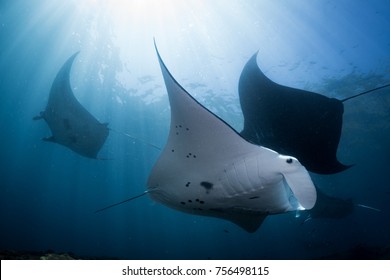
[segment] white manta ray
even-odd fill
[[[252,144],[245,140],[229,125],[205,108],[187,93],[172,76],[162,60],[156,46],[158,57],[169,97],[171,112],[171,121],[168,141],[150,174],[147,185],[149,194],[154,200],[172,208],[192,214],[210,216],[226,219],[235,223],[250,232],[256,231],[266,216],[296,210],[311,209],[316,201],[316,190],[306,169],[293,157],[281,155],[267,148]]]
[[[210,216],[229,220],[250,232],[256,231],[267,215],[299,210],[310,209],[315,205],[317,194],[308,172],[294,157],[282,155],[267,148],[252,144],[245,140],[230,126],[204,107],[193,98],[177,83],[164,64],[156,47],[157,54],[169,97],[171,112],[171,122],[168,140],[150,174],[147,185],[147,190],[142,194],[96,211],[98,212],[148,194],[156,201],[177,210],[197,215]]]

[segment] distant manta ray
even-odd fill
[[[198,215],[210,216],[228,220],[236,224],[249,232],[255,232],[268,215],[298,210],[311,209],[316,203],[316,191],[309,174],[303,166],[294,157],[281,155],[267,148],[250,143],[243,138],[226,123],[200,104],[182,87],[178,83],[169,72],[155,46],[168,94],[171,110],[171,117],[170,130],[167,142],[160,156],[151,171],[147,184],[147,191],[140,195],[96,211],[98,212],[147,194],[154,200],[174,209],[188,213]]]
[[[109,134],[109,131],[113,131],[129,138],[136,140],[160,150],[159,147],[144,140],[126,133],[121,132],[108,128],[108,123],[101,123],[80,104],[74,95],[70,85],[70,73],[73,62],[78,53],[78,51],[67,60],[58,73],[52,85],[46,109],[33,119],[36,120],[44,119],[52,132],[52,136],[43,138],[46,141],[60,144],[83,156],[96,159],[99,151],[105,142]]]
[[[316,93],[284,86],[277,84],[265,76],[256,63],[257,52],[250,59],[243,68],[239,82],[239,96],[244,118],[244,128],[241,134],[245,139],[253,143],[267,147],[281,153],[288,154],[297,158],[308,171],[323,174],[331,174],[340,172],[350,167],[339,162],[336,155],[341,133],[344,109],[343,102],[373,91],[390,86],[389,84],[340,100],[324,96]]]
[[[317,187],[317,198],[316,205],[311,209],[305,212],[302,216],[304,219],[302,224],[310,220],[315,219],[339,219],[344,218],[352,213],[358,207],[379,212],[382,210],[376,208],[361,204],[354,203],[352,199],[344,199],[331,196],[324,193],[321,189]],[[297,215],[298,218],[301,215]]]
[[[75,97],[70,86],[70,71],[74,60],[78,53],[78,51],[67,60],[58,73],[51,87],[49,98],[45,111],[41,112],[39,116],[34,117],[34,120],[44,119],[48,125],[52,133],[52,137],[42,138],[46,141],[60,144],[83,156],[90,158],[97,158],[98,153],[105,141],[109,133],[109,130],[106,123],[101,123],[82,106]]]

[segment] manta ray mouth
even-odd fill
[[[306,208],[302,206],[298,200],[295,196],[292,190],[285,179],[283,181],[285,188],[287,198],[290,205],[289,211],[295,211],[293,210],[301,211],[306,210]]]

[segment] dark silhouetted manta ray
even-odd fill
[[[60,144],[67,147],[80,155],[90,158],[97,158],[98,153],[105,141],[109,133],[109,130],[106,123],[101,123],[82,106],[75,97],[70,86],[70,71],[74,60],[78,53],[78,51],[67,60],[58,73],[51,87],[49,98],[45,111],[41,112],[39,116],[34,117],[34,120],[44,119],[48,125],[52,133],[52,137],[43,138],[43,140]]]
[[[296,157],[308,171],[323,174],[331,174],[340,172],[350,167],[339,162],[336,155],[341,134],[344,108],[343,103],[348,100],[379,89],[390,86],[386,85],[340,100],[324,96],[316,93],[280,85],[267,78],[256,64],[257,52],[250,59],[244,67],[239,80],[239,96],[244,118],[244,128],[241,134],[245,139],[253,143],[267,147],[281,153]]]

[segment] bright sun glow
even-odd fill
[[[136,21],[143,22],[162,17],[173,20],[175,16],[171,17],[174,12],[174,8],[183,4],[183,1],[173,0],[167,0],[163,1],[155,0],[106,0],[85,0],[78,4],[81,9],[85,11],[95,12],[100,14],[104,14],[110,17],[111,20],[122,23]]]

